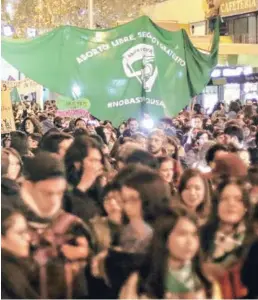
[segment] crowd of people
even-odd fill
[[[177,117],[160,119],[152,129],[132,117],[115,129],[111,121],[100,121],[93,118],[63,118],[57,115],[55,101],[46,101],[43,110],[35,103],[26,102],[15,104],[13,108],[17,130],[2,136],[1,175],[1,200],[2,298],[7,299],[175,299],[258,299],[258,102],[254,99],[243,104],[238,100],[225,107],[225,103],[217,103],[211,115],[206,114],[198,103],[192,109],[183,109]]]

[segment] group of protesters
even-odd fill
[[[2,136],[1,177],[1,199],[2,299],[175,299],[258,299],[258,102],[254,99],[243,102],[239,100],[232,101],[228,108],[222,101],[216,104],[211,114],[207,114],[199,103],[188,109],[184,109],[176,117],[159,119],[151,128],[133,117],[116,127],[108,120],[98,120],[94,118],[71,118],[58,116],[55,101],[46,101],[43,110],[35,103],[26,102],[13,105],[16,130]]]

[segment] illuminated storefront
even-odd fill
[[[228,105],[232,101],[239,99],[243,104],[248,99],[258,99],[258,69],[247,66],[239,66],[234,68],[232,67],[218,67],[212,72],[211,76],[211,80],[208,86],[204,90],[202,94],[202,104],[206,110],[209,106],[214,107],[215,103],[219,101],[223,102]]]

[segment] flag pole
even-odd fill
[[[94,3],[93,5],[93,0],[88,0],[88,10],[89,14],[88,12],[89,20],[89,28],[92,29],[94,28],[93,11],[93,7]]]

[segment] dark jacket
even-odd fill
[[[105,262],[105,268],[107,277],[109,282],[109,286],[112,286],[110,293],[114,299],[118,299],[120,289],[130,275],[132,273],[139,270],[144,264],[146,255],[144,254],[132,253],[120,252],[113,250],[109,250],[109,252]]]
[[[14,210],[19,210],[19,209],[21,205],[21,200],[19,195],[20,187],[16,182],[10,179],[3,177],[1,179],[1,198],[2,206],[8,207]]]
[[[35,289],[37,277],[36,266],[33,262],[26,259],[23,259],[16,257],[7,251],[2,249],[1,254],[1,299],[40,299],[39,295]]]
[[[250,299],[258,299],[258,239],[251,247],[242,269],[241,276],[242,283],[248,288],[248,294],[247,298]]]
[[[92,194],[88,192],[84,193],[75,187],[72,191],[66,193],[64,197],[63,207],[66,212],[76,215],[84,221],[87,222],[96,216],[100,216],[103,215],[103,210],[97,198]]]

